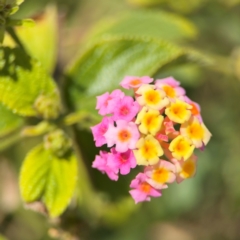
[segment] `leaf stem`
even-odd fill
[[[6,30],[11,37],[20,48],[26,52],[25,48],[21,41],[17,35],[15,31],[12,27],[7,27]]]
[[[90,123],[90,126],[96,124],[101,120],[94,115],[89,112],[85,111],[78,111],[80,112],[75,112],[68,115],[64,118],[64,121],[63,121],[66,126],[69,126],[78,123],[84,123],[88,122],[88,126]]]

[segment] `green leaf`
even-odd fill
[[[7,2],[7,4],[14,5],[19,5],[23,3],[25,1],[23,0],[9,0],[4,2]]]
[[[16,115],[10,110],[5,107],[5,106],[0,103],[0,137],[1,137],[8,134],[13,131],[17,129],[23,125],[23,119],[20,117]]]
[[[165,2],[167,0],[127,0],[128,2],[134,5],[146,7],[144,6],[151,6],[158,5]]]
[[[17,6],[13,7],[12,7],[9,13],[11,15],[15,14],[19,9],[19,7]]]
[[[73,195],[75,188],[77,180],[78,170],[77,160],[74,154],[72,153],[61,158],[56,156],[48,150],[44,149],[43,145],[40,145],[32,149],[24,161],[21,171],[20,178],[20,188],[22,197],[24,201],[28,203],[40,200],[44,202],[51,217],[56,217],[60,215],[65,209],[69,203]]]
[[[27,202],[32,202],[40,199],[44,192],[47,185],[47,180],[48,176],[50,173],[51,161],[51,157],[49,153],[50,152],[45,151],[42,145],[39,145],[29,152],[29,153],[25,159],[21,169],[20,178],[20,187],[22,198]]]
[[[7,26],[19,26],[30,27],[34,27],[35,25],[35,24],[34,20],[30,19],[7,19]],[[5,40],[8,41],[8,40],[9,39]],[[5,46],[7,45],[6,43]],[[14,43],[13,44],[14,46]]]
[[[7,47],[2,47],[0,50],[0,101],[15,113],[16,113],[22,116],[35,116],[44,115],[44,113],[38,113],[37,108],[39,106],[33,106],[37,102],[40,107],[43,108],[44,104],[36,100],[47,99],[49,107],[58,106],[60,105],[60,101],[58,91],[56,86],[54,82],[50,76],[44,70],[39,62],[35,60],[30,58],[24,51],[19,48],[12,49]],[[47,108],[46,111],[50,111]],[[49,103],[52,102],[52,105]]]
[[[48,176],[47,185],[43,198],[44,202],[46,205],[48,210],[51,217],[56,217],[60,215],[65,209],[69,203],[73,195],[75,189],[77,178],[77,161],[76,157],[72,154],[65,158],[61,158],[54,157],[51,164],[51,172]]]
[[[30,55],[35,58],[39,60],[44,68],[48,72],[52,73],[55,67],[57,56],[57,38],[58,34],[57,15],[57,9],[55,5],[48,6],[43,14],[38,16],[35,20],[35,25],[31,19],[15,20],[9,20],[8,25],[23,25],[16,28],[16,32],[19,38]],[[7,35],[4,41],[4,46],[15,46],[15,44],[11,38],[11,37]]]
[[[97,37],[106,35],[111,36],[122,36],[145,37],[149,37],[167,40],[172,41],[176,41],[186,39],[191,39],[197,36],[197,30],[195,26],[191,22],[184,18],[178,15],[162,11],[138,10],[139,11],[134,11],[124,16],[117,20],[112,19],[99,24],[94,29],[91,37]]]
[[[68,92],[71,102],[78,109],[85,109],[94,111],[95,107],[95,96],[119,87],[120,82],[124,76],[129,75],[137,76],[152,75],[160,68],[164,65],[172,61],[183,54],[183,50],[178,47],[161,40],[142,38],[119,38],[121,37],[102,40],[96,44],[82,55],[79,58],[68,70],[67,75],[69,87],[68,88]]]
[[[30,55],[34,57],[40,61],[45,69],[49,72],[53,72],[56,63],[57,55],[57,37],[58,33],[57,28],[58,30],[57,20],[58,22],[57,15],[57,9],[55,5],[50,5],[45,11],[39,18],[35,20],[36,23],[34,27],[25,27],[25,26],[17,28],[17,33],[20,39],[25,47],[29,51]]]
[[[173,0],[128,0],[128,2],[134,5],[145,7],[149,6],[160,5],[166,5],[177,12],[182,12],[186,13],[194,11],[199,8],[206,3],[206,0],[190,0],[192,1],[186,0],[177,0],[179,1]],[[221,1],[223,0],[219,0]]]

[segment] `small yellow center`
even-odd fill
[[[176,145],[174,150],[179,153],[185,153],[189,148],[189,143],[183,140],[180,140],[177,145]]]
[[[146,193],[150,193],[151,189],[151,187],[148,183],[144,182],[142,184],[141,182],[140,189],[140,190]]]
[[[161,97],[159,93],[157,91],[153,90],[150,90],[146,92],[145,95],[145,99],[147,104],[152,104],[154,105],[159,103],[161,99]]]
[[[171,87],[167,85],[166,85],[162,87],[164,88],[163,89],[168,97],[173,98],[176,96],[175,90]]]
[[[119,141],[124,142],[128,141],[131,137],[131,133],[128,131],[124,129],[125,130],[121,130],[118,134],[118,137]]]
[[[189,110],[193,107],[192,106],[182,101],[177,100],[176,102],[171,104],[169,108],[168,106],[165,111],[166,114],[170,119],[171,120],[178,123],[183,123],[189,119],[191,115],[191,111]]]
[[[175,103],[177,104],[173,104],[171,108],[171,110],[173,113],[181,118],[181,117],[186,115],[186,109],[184,105],[183,104]]]
[[[144,124],[148,127],[146,128],[152,128],[157,127],[157,125],[159,122],[157,116],[158,118],[159,114],[158,115],[154,114],[149,114],[151,113],[147,114],[146,114],[144,119],[143,120]]]
[[[200,124],[198,123],[195,123],[191,124],[188,128],[188,133],[190,137],[190,138],[197,139],[203,139],[204,135],[204,130]]]
[[[159,183],[163,183],[167,182],[167,181],[169,178],[169,171],[168,171],[164,168],[160,168],[156,170],[155,170],[152,177],[153,180]]]
[[[193,161],[188,161],[184,163],[181,174],[186,178],[188,178],[192,176],[194,174],[195,170],[195,165]]]
[[[191,142],[191,141],[184,137],[180,135],[177,137],[170,143],[169,148],[169,149],[172,153],[173,157],[179,160],[182,158],[186,161],[191,155],[194,149],[194,147]]]
[[[142,82],[138,79],[133,79],[135,80],[131,80],[130,84],[133,86],[136,86],[140,84]]]
[[[144,158],[148,159],[155,158],[153,157],[157,156],[158,153],[157,152],[156,146],[153,142],[149,141],[145,141],[145,142],[141,149],[142,154],[144,157]]]

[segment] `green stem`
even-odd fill
[[[6,138],[7,139],[1,138],[0,141],[0,151],[2,151],[9,147],[15,143],[21,140],[22,138],[23,140],[23,137],[19,131],[18,131],[14,133],[13,133]]]
[[[66,126],[70,126],[74,124],[79,123],[85,125],[86,125],[87,122],[91,126],[96,124],[101,120],[94,115],[89,112],[85,111],[78,111],[80,112],[75,112],[68,115],[64,118],[64,121],[63,121]]]
[[[21,41],[17,35],[15,31],[12,27],[8,27],[7,29],[6,27],[6,30],[15,42],[16,43],[17,43],[20,48],[26,52],[25,48]]]

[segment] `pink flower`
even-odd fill
[[[120,84],[123,88],[127,89],[134,88],[134,89],[138,88],[143,84],[147,84],[152,82],[153,80],[154,79],[147,76],[140,77],[132,76],[126,76],[122,81]]]
[[[103,116],[107,114],[109,114],[113,113],[113,111],[118,101],[125,96],[123,92],[121,90],[117,89],[110,94],[107,92],[101,95],[102,96],[97,96],[97,104],[96,109],[99,110],[98,113]]]
[[[111,148],[111,153],[108,160],[108,166],[115,169],[119,169],[121,174],[124,175],[128,174],[129,173],[131,168],[135,168],[136,166],[136,160],[134,156],[132,151],[130,150],[127,151],[122,153],[117,152],[115,148]]]
[[[118,174],[117,176],[118,170],[119,169],[112,167],[110,167],[106,164],[108,163],[109,153],[108,153],[104,151],[100,151],[100,157],[98,154],[95,158],[95,159],[92,164],[92,167],[97,169],[103,173],[106,173],[111,180],[117,181],[118,179]]]
[[[134,101],[132,97],[128,96],[125,96],[125,97],[119,100],[115,107],[113,111],[113,119],[116,120],[122,119],[127,121],[131,121],[136,115],[138,112],[140,108],[139,104],[135,101]]]
[[[155,137],[157,140],[161,141],[168,142],[169,140],[167,135],[161,133],[157,133]]]
[[[106,142],[106,137],[105,139],[104,135],[108,129],[108,126],[113,123],[112,117],[104,117],[102,121],[98,124],[92,127],[91,128],[95,143],[96,146],[99,147],[105,144]]]
[[[125,152],[129,149],[135,149],[136,145],[137,142],[140,136],[138,129],[135,123],[131,122],[128,122],[124,120],[117,120],[116,123],[116,127],[112,124],[110,124],[108,129],[106,133],[104,135],[106,139],[108,147],[112,147],[115,143],[116,144],[116,148],[115,146],[117,152]]]
[[[129,187],[133,188],[133,189],[129,191],[135,202],[136,203],[138,203],[144,201],[150,201],[150,196],[155,197],[159,197],[162,195],[160,190],[157,190],[150,185],[146,182],[147,178],[147,176],[143,173],[139,173],[134,180],[133,179]]]
[[[179,131],[176,131],[174,127],[174,122],[172,121],[167,117],[165,117],[164,122],[163,122],[165,134],[167,134],[170,139],[173,138],[174,138],[179,135]]]
[[[180,85],[181,84],[172,77],[169,77],[167,78],[156,80],[155,85],[158,88],[163,89],[168,97],[173,99],[174,98],[185,95],[185,90],[181,87],[179,87]]]
[[[142,171],[132,181],[130,185],[131,188],[129,192],[136,203],[146,201],[150,201],[151,197],[161,197],[163,189],[168,188],[169,184],[175,181],[178,183],[186,179],[194,176],[197,168],[196,159],[194,152],[195,147],[203,150],[211,138],[211,134],[202,121],[200,110],[200,106],[185,95],[185,91],[173,77],[168,77],[163,79],[159,79],[154,83],[152,78],[145,76],[141,77],[133,76],[126,76],[122,81],[120,85],[126,89],[133,89],[134,96],[125,96],[124,92],[118,89],[98,96],[96,109],[103,118],[102,122],[92,127],[91,128],[96,147],[100,147],[105,144],[110,148],[109,152],[102,151],[96,156],[92,166],[108,176],[112,180],[118,180],[119,174],[125,175],[129,174],[132,169],[139,165],[139,169],[143,164]],[[160,159],[163,155],[166,160]]]
[[[176,87],[180,86],[180,82],[176,80],[172,77],[166,77],[168,78],[158,79],[155,81],[155,86],[157,82],[157,84],[166,84],[170,86],[175,88]]]

